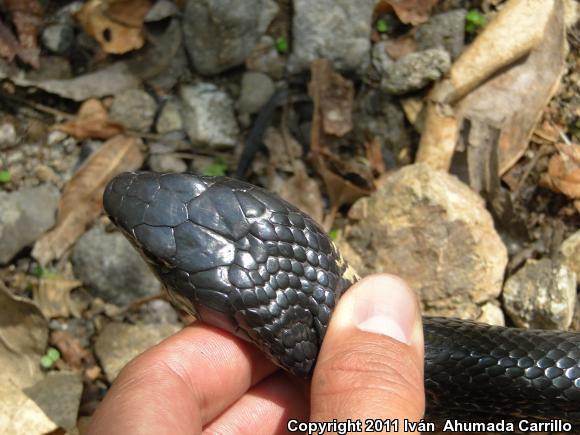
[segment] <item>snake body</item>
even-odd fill
[[[342,294],[357,280],[329,237],[310,217],[275,195],[253,185],[224,177],[208,177],[189,174],[162,174],[141,172],[120,174],[109,183],[104,193],[104,208],[113,221],[142,255],[176,301],[198,318],[255,344],[279,366],[298,376],[310,377],[334,308]],[[424,317],[425,355],[425,381],[428,414],[482,416],[491,420],[503,418],[562,419],[574,423],[580,423],[580,333],[497,327],[449,318]]]

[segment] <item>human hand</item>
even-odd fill
[[[363,430],[367,419],[388,420],[398,419],[419,420],[424,412],[423,361],[423,336],[418,302],[413,292],[399,279],[388,275],[375,275],[361,280],[345,293],[335,311],[320,352],[310,388],[279,370],[252,345],[210,326],[196,324],[181,331],[138,357],[125,367],[93,417],[87,434],[142,434],[239,433],[259,434],[284,433],[304,422],[360,421]]]

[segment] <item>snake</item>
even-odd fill
[[[225,177],[203,176],[188,173],[166,174],[145,171],[122,173],[114,177],[105,188],[103,202],[105,212],[141,255],[165,287],[174,302],[201,321],[226,331],[254,344],[279,366],[291,374],[304,378],[311,376],[334,309],[342,296],[359,278],[340,253],[331,238],[311,217],[271,192],[246,182]],[[425,355],[424,369],[427,417],[448,415],[493,420],[525,418],[540,421],[562,419],[574,425],[580,423],[580,332],[532,330],[495,326],[452,318],[423,316]]]

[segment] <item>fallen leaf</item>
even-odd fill
[[[301,159],[303,151],[302,152],[302,147],[295,139],[290,136],[287,142],[284,138],[283,134],[277,129],[271,127],[266,130],[263,140],[263,143],[268,150],[270,167],[274,169],[279,169],[286,172],[293,173],[295,169],[295,162]]]
[[[38,405],[19,388],[13,384],[0,382],[0,423],[3,433],[10,434],[42,434],[55,433],[59,426],[50,419]]]
[[[553,191],[561,193],[572,199],[580,199],[580,145],[561,143],[557,143],[556,146],[558,153],[551,157],[548,166],[548,172],[541,177],[540,181],[541,185]]]
[[[401,22],[414,25],[420,24],[428,21],[430,16],[432,7],[436,4],[438,0],[381,0],[381,3],[386,3],[390,4]]]
[[[35,68],[39,68],[39,58],[40,50],[38,46],[37,40],[39,29],[42,23],[43,10],[41,5],[38,0],[5,0],[5,4],[6,8],[10,13],[18,34],[20,48],[17,55],[23,60]]]
[[[8,60],[8,61],[12,61],[17,54],[20,47],[16,38],[8,27],[6,27],[0,19],[0,56]]]
[[[80,108],[76,119],[54,126],[55,130],[62,131],[78,139],[86,139],[90,138],[97,139],[108,139],[124,132],[125,128],[122,124],[112,121],[109,117],[107,110],[99,99],[89,99],[82,104]]]
[[[84,364],[90,365],[94,363],[94,357],[90,351],[82,347],[80,340],[69,333],[61,330],[54,330],[51,334],[51,341],[59,350],[63,359],[73,370],[78,371],[84,367]]]
[[[45,351],[48,341],[48,323],[38,308],[32,301],[12,295],[0,280],[0,317],[2,321],[0,325],[0,368],[0,384],[10,384],[20,388],[28,387],[43,378],[43,374],[39,362]]]
[[[365,145],[367,158],[370,163],[371,167],[378,177],[386,172],[385,164],[382,153],[382,149],[381,144],[377,137],[374,137],[365,142]]]
[[[75,280],[70,280],[56,277],[58,278],[44,278],[39,280],[38,286],[33,288],[33,299],[46,318],[50,319],[58,317],[70,317],[70,291],[81,286],[82,282]]]
[[[386,41],[384,45],[386,53],[395,61],[403,57],[416,51],[417,49],[417,44],[415,38],[410,34],[406,34],[395,39],[390,39]]]
[[[100,215],[102,207],[102,197],[106,183],[118,173],[138,169],[142,165],[144,158],[140,148],[141,141],[137,138],[120,135],[109,140],[95,152],[91,156],[64,187],[59,206],[59,215],[56,227],[47,233],[37,241],[31,254],[43,265],[56,258],[60,258],[76,241],[85,231],[88,226]]]
[[[87,34],[95,38],[105,52],[112,54],[123,54],[141,48],[144,44],[143,20],[151,6],[150,0],[89,0],[76,15],[79,22]]]

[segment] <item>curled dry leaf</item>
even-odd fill
[[[11,294],[1,281],[0,282],[0,336],[0,379],[0,384],[10,384],[20,388],[28,387],[43,378],[43,374],[39,362],[46,349],[48,341],[48,323],[36,305],[27,299],[17,297]]]
[[[109,140],[98,149],[66,184],[60,200],[58,221],[56,227],[47,233],[35,244],[32,254],[42,265],[61,256],[84,233],[86,229],[102,211],[102,197],[106,184],[112,177],[121,172],[134,170],[142,166],[144,158],[140,148],[141,141],[137,138],[120,135]]]
[[[5,6],[12,16],[12,20],[17,30],[20,46],[18,55],[21,59],[35,68],[39,68],[39,58],[40,50],[38,46],[37,39],[39,29],[42,23],[43,10],[41,5],[38,0],[5,0]]]
[[[64,331],[55,330],[51,332],[51,342],[55,344],[60,351],[63,359],[75,370],[82,370],[84,361],[89,365],[94,363],[94,358],[90,351],[82,347],[79,339]]]
[[[124,132],[125,128],[122,124],[115,122],[110,119],[106,109],[100,100],[96,99],[89,99],[82,104],[80,108],[76,119],[59,125],[54,126],[54,129],[64,132],[78,139],[86,139],[90,138],[97,139],[108,139]]]
[[[20,48],[18,42],[13,34],[9,28],[5,26],[0,19],[0,56],[8,60],[8,61],[12,61],[17,54]]]
[[[559,152],[549,160],[548,170],[547,174],[544,174],[540,181],[541,185],[552,190],[563,194],[572,199],[580,200],[580,146],[575,144],[557,143],[555,145]]]
[[[141,48],[145,43],[143,26],[144,18],[151,6],[151,2],[147,0],[89,0],[77,14],[77,18],[85,32],[96,39],[105,52],[113,54],[123,54]]]

